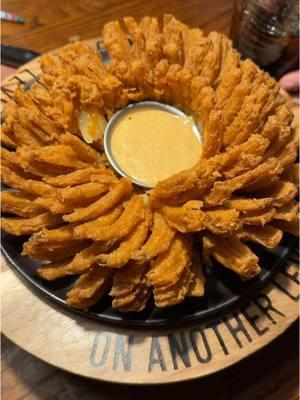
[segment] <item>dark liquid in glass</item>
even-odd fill
[[[244,58],[250,58],[265,70],[278,79],[287,72],[294,70],[299,69],[299,7],[295,2],[278,0],[263,0],[251,1],[242,0],[235,1],[230,36],[233,41],[234,46],[240,51]]]

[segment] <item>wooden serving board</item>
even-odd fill
[[[37,357],[53,365],[73,373],[95,379],[119,383],[146,384],[156,384],[183,381],[207,375],[225,368],[252,354],[269,343],[287,329],[298,317],[299,284],[298,271],[298,253],[295,249],[272,280],[242,307],[237,307],[210,320],[197,321],[179,328],[148,329],[122,328],[80,316],[57,305],[38,294],[9,267],[3,256],[1,257],[2,315],[2,332],[15,343]],[[7,101],[18,84],[27,82],[40,73],[37,59],[17,70],[14,76],[5,80],[2,87],[2,101]],[[102,39],[96,39],[89,42],[97,47]]]
[[[57,367],[86,377],[113,382],[139,384],[156,384],[187,380],[207,375],[225,368],[252,354],[270,342],[287,329],[298,316],[299,285],[298,272],[298,259],[293,252],[280,272],[252,299],[242,308],[238,307],[212,320],[200,321],[178,329],[174,328],[153,330],[126,328],[119,328],[83,317],[77,315],[58,306],[44,298],[40,297],[10,269],[3,257],[1,278],[2,288],[2,332],[15,343],[37,357]]]

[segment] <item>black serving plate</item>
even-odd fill
[[[295,245],[295,240],[287,234],[276,249],[269,250],[260,246],[251,246],[260,259],[261,273],[258,277],[246,282],[241,281],[239,277],[231,271],[224,268],[215,261],[213,268],[204,265],[204,271],[206,278],[206,290],[204,298],[188,298],[181,304],[163,309],[159,309],[154,306],[153,299],[150,300],[145,310],[140,313],[120,313],[111,307],[111,298],[107,295],[102,298],[99,303],[90,308],[88,312],[79,311],[68,306],[65,300],[66,292],[71,289],[77,277],[66,277],[50,282],[41,279],[36,273],[37,263],[26,257],[21,255],[23,243],[27,238],[19,238],[3,233],[2,238],[2,251],[10,266],[22,276],[38,293],[68,309],[87,317],[120,325],[143,326],[157,326],[178,325],[192,320],[208,318],[218,313],[222,313],[231,307],[245,302],[259,290],[262,286],[268,282],[285,261],[289,253]]]
[[[245,302],[259,290],[262,286],[268,282],[284,262],[292,248],[297,245],[294,238],[286,234],[280,245],[275,249],[270,250],[259,246],[251,246],[259,257],[262,270],[260,275],[250,281],[242,282],[236,274],[224,268],[215,261],[213,268],[204,265],[204,271],[206,278],[206,290],[204,298],[188,298],[178,305],[163,309],[156,308],[152,298],[142,313],[120,313],[111,307],[111,298],[107,295],[96,305],[90,308],[88,312],[83,312],[69,307],[65,300],[66,292],[71,289],[77,277],[68,277],[49,282],[39,278],[35,271],[38,264],[29,258],[21,255],[22,247],[26,237],[18,238],[2,232],[1,249],[11,268],[18,272],[39,294],[78,314],[104,322],[114,323],[120,325],[143,326],[156,326],[177,325],[198,319],[208,318],[218,313],[222,313],[231,307]],[[110,62],[106,50],[97,46],[105,64]],[[32,79],[23,86],[26,91],[36,79]]]

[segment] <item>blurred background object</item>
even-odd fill
[[[1,63],[12,67],[17,67],[26,63],[30,61],[39,55],[39,53],[25,49],[15,47],[11,46],[7,46],[3,44],[1,44]]]
[[[20,24],[24,24],[25,22],[25,21],[24,17],[15,15],[15,14],[8,13],[4,11],[1,10],[0,12],[0,16],[1,20],[5,20],[6,21],[15,23]]]
[[[290,95],[293,100],[295,104],[300,104],[299,92],[300,82],[300,71],[296,70],[288,73],[284,75],[280,78],[279,83],[284,90]],[[299,107],[295,118],[298,122],[298,127],[300,123],[299,118]],[[292,110],[295,111],[295,109]]]
[[[235,0],[234,5],[230,35],[235,47],[241,52],[244,58],[250,58],[254,61],[261,67],[278,79],[288,72],[299,69],[299,0]]]

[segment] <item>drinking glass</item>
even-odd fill
[[[234,45],[240,52],[244,58],[250,58],[257,64],[275,77],[279,78],[289,71],[299,69],[299,0],[235,0],[230,35]]]

